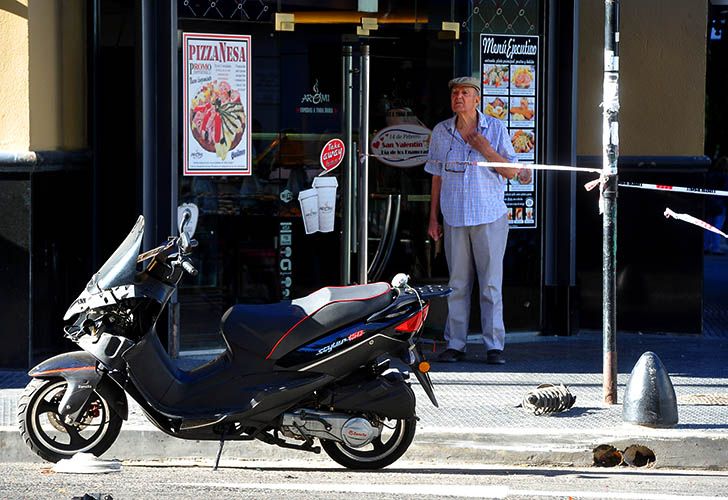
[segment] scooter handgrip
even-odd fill
[[[182,266],[185,271],[192,276],[196,276],[198,273],[197,269],[188,261],[182,261]]]

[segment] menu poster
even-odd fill
[[[507,127],[518,161],[522,163],[536,163],[538,156],[538,133],[539,92],[537,79],[539,62],[539,36],[498,35],[480,34],[482,79],[481,86],[481,102],[482,112],[499,120]],[[505,196],[510,226],[514,228],[537,228],[537,177],[533,171],[524,170],[516,179],[508,181]]]
[[[251,37],[246,35],[183,33],[183,155],[184,175],[251,175],[252,169],[250,124],[251,98]]]

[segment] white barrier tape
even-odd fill
[[[685,187],[666,185],[647,184],[643,183],[626,182],[617,184],[621,187],[626,187],[650,190],[677,192],[681,192],[695,194],[701,194],[719,196],[728,196],[728,191],[724,191],[705,188]],[[601,178],[587,182],[584,186],[587,191],[590,191],[600,183]]]
[[[470,162],[463,161],[459,162],[447,162],[450,163],[466,164],[487,167],[499,167],[514,168],[514,167],[533,170],[572,171],[598,173],[602,173],[603,169],[579,167],[564,165],[533,164],[527,163],[520,163],[516,162],[512,163],[500,162]]]
[[[600,177],[591,181],[587,182],[584,186],[585,187],[586,191],[590,191],[602,183],[603,183],[605,178],[600,176]]]
[[[570,171],[597,173],[602,173],[604,169],[598,168],[590,168],[561,165],[535,164],[514,162],[515,163],[499,162],[456,161],[427,160],[433,163],[444,165],[464,165],[489,167],[524,168],[522,169],[539,170]],[[388,156],[382,155],[366,154],[368,155],[361,155],[361,160],[365,156],[376,158],[382,158]]]
[[[728,196],[728,191],[724,191],[712,189],[704,188],[685,187],[665,185],[648,184],[642,183],[627,182],[623,183],[619,183],[619,187],[628,187],[642,189],[678,192],[697,194],[713,195],[718,196]]]
[[[666,218],[670,218],[670,217],[690,223],[723,236],[723,237],[728,239],[728,235],[717,228],[711,225],[706,222],[699,219],[688,214],[676,213],[669,208],[666,208],[664,214]]]

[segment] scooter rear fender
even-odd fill
[[[97,360],[91,355],[83,351],[77,351],[58,355],[44,361],[37,365],[28,372],[29,376],[42,379],[59,378],[66,380],[67,386],[65,393],[59,404],[59,414],[65,416],[74,421],[83,409],[94,391],[104,398],[116,413],[124,419],[128,420],[128,406],[124,390],[97,369]]]

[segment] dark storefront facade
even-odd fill
[[[160,330],[173,354],[223,348],[218,332],[220,317],[232,304],[274,302],[307,294],[323,286],[389,280],[398,272],[408,273],[414,283],[447,283],[447,268],[442,248],[426,237],[431,178],[420,165],[401,167],[377,157],[377,136],[397,124],[430,129],[451,115],[447,82],[455,76],[470,75],[483,78],[483,106],[503,119],[513,139],[530,137],[519,156],[523,162],[600,166],[600,157],[577,156],[579,35],[584,20],[579,1],[536,0],[360,1],[177,0],[151,1],[94,0],[87,2],[88,150],[64,167],[23,167],[0,181],[13,181],[18,197],[58,195],[53,186],[65,186],[75,202],[63,207],[76,222],[74,230],[57,225],[53,213],[34,204],[14,203],[32,230],[18,232],[28,251],[15,259],[36,271],[13,272],[29,298],[28,316],[16,321],[29,324],[29,342],[9,351],[1,365],[20,368],[71,346],[61,339],[62,313],[91,275],[113,251],[141,212],[146,218],[145,248],[154,247],[174,231],[177,205],[190,201],[200,208],[195,263],[200,272],[180,289]],[[509,185],[506,196],[512,218],[504,270],[505,323],[508,331],[564,335],[601,327],[601,218],[596,209],[596,195],[581,188],[590,178],[582,174],[541,171],[530,185]],[[702,214],[702,200],[663,193],[640,195],[623,190],[619,197],[618,305],[620,330],[695,333],[702,332],[702,234],[665,226],[660,212],[643,208],[668,203],[677,211]],[[185,36],[210,37],[244,36],[249,49],[244,129],[250,174],[185,175],[190,155],[184,140],[191,123],[185,85],[195,86],[185,71]],[[321,148],[334,137],[349,143],[343,164],[328,174],[338,181],[334,231],[305,233],[298,197],[321,171]],[[706,165],[704,157],[626,156],[620,159],[623,180],[699,185]],[[526,59],[509,61],[489,49],[510,41],[535,48]],[[445,300],[432,306],[426,336],[441,338],[446,311]],[[366,195],[363,190],[362,141],[369,152]],[[366,259],[362,258],[361,226],[367,224]],[[479,312],[475,300],[470,325],[477,332]],[[45,303],[53,280],[64,284]],[[515,87],[516,75],[528,84]],[[513,85],[500,81],[507,73]],[[364,198],[368,209],[359,213]]]

